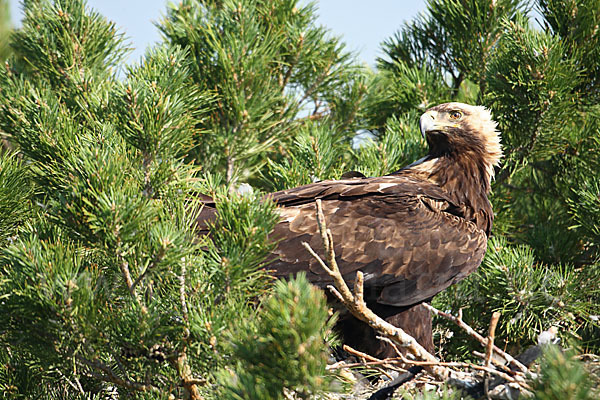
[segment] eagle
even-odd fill
[[[420,130],[429,147],[428,155],[401,169],[381,177],[365,177],[358,174],[347,174],[348,178],[322,181],[269,194],[264,199],[276,203],[280,219],[270,236],[277,244],[267,268],[273,276],[284,279],[303,271],[312,284],[323,288],[332,283],[331,278],[301,244],[305,241],[325,259],[316,221],[315,200],[321,199],[324,215],[332,234],[337,263],[345,280],[351,286],[358,270],[364,273],[364,297],[367,304],[376,314],[406,331],[428,350],[433,353],[431,313],[420,304],[474,272],[482,262],[493,223],[493,212],[488,196],[494,171],[502,156],[500,134],[489,110],[484,107],[452,102],[429,108],[420,118]],[[371,328],[348,314],[340,316],[338,327],[346,344],[379,357],[393,356],[393,349],[377,339]],[[214,204],[207,202],[199,218],[201,226],[215,215]]]

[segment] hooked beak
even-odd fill
[[[431,131],[438,130],[440,128],[436,123],[437,111],[426,111],[420,118],[420,128],[421,134],[424,139],[426,138],[426,133]]]

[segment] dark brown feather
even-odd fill
[[[331,279],[300,244],[305,240],[323,257],[316,225],[314,199],[321,198],[327,224],[331,227],[338,263],[345,280],[353,283],[356,271],[361,270],[365,275],[365,286],[368,299],[385,305],[406,306],[418,303],[433,296],[475,270],[482,260],[487,238],[485,230],[478,227],[475,221],[467,221],[459,208],[438,186],[411,176],[401,175],[345,181],[326,181],[272,194],[271,198],[281,207],[282,221],[274,228],[273,237],[279,243],[269,268],[275,276],[284,277],[306,270],[312,282],[320,286],[330,285]]]

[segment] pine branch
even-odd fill
[[[128,262],[124,258],[120,251],[118,249],[116,252],[116,257],[122,274],[129,292],[136,302],[141,308],[142,314],[147,314],[147,308],[143,304],[136,290],[136,286],[133,281],[131,275]]]
[[[132,284],[131,287],[131,291],[135,292],[136,288],[147,274],[155,268],[157,264],[161,262],[165,255],[164,248],[161,248],[155,256],[150,263]],[[124,274],[126,277],[125,273],[129,271],[125,271]]]
[[[106,364],[98,360],[90,360],[80,355],[76,355],[76,359],[82,364],[94,370],[100,371],[101,373],[91,371],[90,374],[96,378],[104,381],[114,383],[114,384],[132,391],[161,393],[160,389],[150,384],[137,382],[121,378]]]

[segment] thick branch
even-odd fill
[[[202,400],[203,398],[200,393],[196,384],[200,381],[192,376],[191,369],[188,362],[186,353],[184,348],[184,350],[180,352],[177,358],[170,360],[172,365],[177,370],[178,374],[181,379],[181,383],[185,390],[188,398],[191,400]]]

